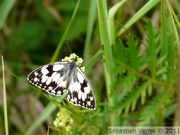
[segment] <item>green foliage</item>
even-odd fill
[[[177,52],[180,50],[178,29],[175,26],[180,24],[175,13],[179,13],[179,2],[173,5],[177,11],[174,12],[168,1],[159,0],[141,1],[134,1],[122,0],[117,3],[113,1],[99,0],[82,0],[52,1],[48,0],[30,1],[16,1],[4,0],[1,5],[0,18],[0,52],[4,55],[5,69],[5,77],[1,78],[1,82],[6,81],[7,97],[7,101],[0,105],[0,124],[5,126],[0,128],[0,134],[5,134],[5,130],[14,135],[25,134],[47,134],[52,135],[68,133],[60,127],[55,128],[53,124],[57,114],[63,108],[67,109],[73,120],[72,127],[69,131],[69,134],[108,134],[108,126],[162,126],[167,124],[172,125],[176,118],[173,114],[175,113],[179,115],[179,112],[175,110],[179,95],[175,93],[179,90],[176,86],[177,79],[176,74],[178,69],[177,64],[179,60]],[[74,106],[64,100],[66,95],[56,97],[50,96],[46,93],[43,94],[41,90],[28,84],[26,79],[28,74],[37,67],[47,63],[60,60],[71,53],[65,44],[64,39],[68,42],[72,51],[83,58],[86,69],[85,73],[91,84],[96,97],[97,107],[95,111],[90,111],[80,107]],[[3,111],[3,106],[7,105],[8,108]],[[159,17],[154,19],[154,15],[159,15]],[[130,6],[133,10],[127,10]],[[171,120],[170,124],[165,120]],[[3,119],[6,114],[5,123]],[[131,11],[136,11],[133,15]],[[66,124],[70,124],[67,119]],[[161,4],[160,7],[155,5]],[[7,120],[9,124],[7,127]]]
[[[139,121],[140,119],[139,125],[147,125],[151,123],[153,119],[157,119],[159,113],[164,116],[164,113],[160,111],[165,109],[169,101],[174,93],[175,85],[174,86],[175,78],[175,70],[171,70],[176,66],[176,49],[175,51],[176,46],[174,42],[173,43],[174,36],[168,36],[170,43],[165,46],[160,46],[160,33],[157,32],[156,28],[153,28],[152,24],[149,20],[146,26],[147,40],[146,50],[140,54],[141,49],[138,45],[138,41],[133,39],[132,35],[128,35],[126,44],[124,44],[120,41],[116,46],[112,46],[113,54],[113,61],[115,62],[115,66],[113,70],[113,79],[114,77],[113,83],[111,87],[111,96],[117,97],[115,108],[119,110],[119,114],[123,113],[123,109],[125,114],[129,113],[131,111],[137,111],[140,115]],[[166,49],[163,48],[165,47],[169,48],[165,51],[161,51]],[[139,113],[138,108],[142,108]],[[152,94],[155,97],[151,98]],[[124,96],[117,96],[117,94]],[[145,106],[143,105],[148,104]]]

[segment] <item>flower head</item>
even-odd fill
[[[70,131],[72,127],[71,126],[73,122],[73,120],[71,116],[69,111],[67,109],[63,108],[61,108],[61,109],[57,114],[57,116],[55,120],[54,121],[54,126],[57,127],[64,129],[65,129],[66,132]]]
[[[80,67],[83,72],[85,71],[85,67],[83,65],[83,59],[78,56],[74,53],[72,53],[68,58],[67,56],[63,59],[61,60],[64,61],[70,62],[75,61],[76,65]]]

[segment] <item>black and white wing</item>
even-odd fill
[[[68,91],[67,98],[72,104],[80,106],[91,110],[95,110],[96,106],[95,97],[92,89],[88,81],[88,80],[84,74],[77,65],[74,70],[74,72],[73,76],[70,80],[70,83],[68,87]]]
[[[55,62],[57,63],[48,64],[40,67],[36,69],[29,74],[27,78],[29,81],[29,82],[38,87],[41,89],[45,90],[48,93],[52,95],[58,96],[59,95],[63,95],[64,92],[68,90],[66,88],[67,80],[64,75],[66,74],[67,70],[64,70],[64,68],[70,63],[66,62]]]
[[[53,95],[57,96],[62,95],[66,92],[67,94],[67,98],[72,104],[80,106],[91,110],[95,110],[96,106],[95,97],[92,89],[88,81],[88,80],[80,68],[76,63],[77,57],[73,57],[72,61],[67,61],[57,62],[50,64],[48,64],[36,69],[29,74],[27,80],[28,78],[29,82],[50,94]],[[77,55],[73,55],[71,56],[75,56]]]

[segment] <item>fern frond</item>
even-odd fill
[[[133,70],[138,70],[140,66],[139,63],[142,63],[138,60],[140,60],[138,56],[140,51],[140,50],[141,49],[137,48],[138,42],[135,40],[134,40],[132,35],[128,35],[127,39],[128,51],[129,61],[131,68],[135,69]]]
[[[145,97],[144,92],[146,92],[148,85],[150,85],[149,82],[146,82],[146,83],[142,85],[142,86],[135,89],[120,101],[120,105],[117,107],[122,111],[124,109],[125,109],[125,113],[128,113],[130,108],[131,105],[131,111],[134,111],[136,107],[137,100],[138,100],[140,96],[144,98]]]
[[[157,40],[157,37],[160,37],[156,34],[156,32],[157,34],[156,29],[154,29],[151,22],[149,21],[148,21],[146,26],[147,34],[148,39],[147,40],[148,46],[149,44],[148,48],[146,58],[147,56],[147,62],[149,66],[149,68],[152,78],[155,78],[156,74],[157,64],[157,59],[159,58],[157,58],[160,48],[159,44]]]
[[[144,108],[142,114],[141,112],[140,120],[139,118],[140,122],[137,124],[140,126],[148,125],[151,121],[151,120],[155,118],[158,113],[165,109],[165,106],[170,97],[171,97],[172,93],[171,94],[167,91],[169,90],[163,89],[165,90],[161,93],[160,93],[149,102],[149,105],[148,105]]]
[[[173,43],[173,38],[169,40],[170,43],[166,46],[166,50],[164,46],[160,45],[160,34],[153,28],[152,24],[149,20],[146,27],[147,33],[147,39],[148,47],[146,51],[143,55],[140,55],[140,48],[137,41],[133,39],[132,35],[127,36],[127,43],[128,44],[124,45],[121,40],[116,46],[112,46],[113,54],[113,59],[115,66],[112,72],[113,83],[111,86],[111,96],[115,97],[115,102],[114,106],[118,111],[120,113],[124,113],[126,114],[131,111],[135,111],[137,108],[141,108],[144,110],[140,112],[140,119],[139,125],[146,125],[152,122],[153,118],[158,118],[157,114],[161,114],[160,112],[167,104],[167,100],[169,100],[174,92],[174,85],[175,79],[172,77],[175,77],[175,72],[174,70],[176,61],[172,60],[176,57],[176,50]],[[143,108],[144,103],[150,103]],[[153,94],[153,98],[148,97]],[[164,48],[162,52],[163,46]]]

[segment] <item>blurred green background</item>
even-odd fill
[[[132,56],[121,53],[128,49],[127,35],[132,34],[138,45],[135,47],[133,53],[141,54],[145,52],[144,48],[144,44],[146,37],[147,23],[149,19],[157,31],[161,34],[158,38],[160,40],[165,32],[168,25],[163,27],[162,20],[164,19],[162,13],[166,14],[167,18],[174,14],[179,19],[180,2],[175,0],[163,2],[159,0],[125,0],[119,5],[121,1],[113,0],[97,0],[93,1],[89,0],[20,0],[5,0],[0,2],[0,54],[4,56],[6,78],[0,77],[1,83],[6,80],[7,105],[8,127],[9,134],[13,135],[28,134],[67,134],[66,131],[54,128],[53,122],[60,107],[54,106],[54,102],[35,88],[30,86],[26,79],[28,74],[33,70],[38,67],[53,61],[59,61],[66,56],[70,56],[71,52],[64,41],[67,41],[72,51],[84,59],[84,63],[87,69],[85,73],[89,79],[95,93],[97,106],[96,111],[88,111],[75,106],[70,106],[70,111],[73,117],[74,123],[72,126],[72,130],[69,134],[108,134],[108,126],[126,126],[147,125],[155,126],[174,125],[180,125],[180,121],[175,122],[175,118],[179,120],[175,115],[179,113],[175,106],[178,100],[178,92],[175,83],[178,79],[174,79],[171,83],[174,91],[171,97],[166,100],[170,101],[166,105],[162,102],[163,109],[158,108],[157,112],[153,113],[152,117],[145,119],[144,115],[141,114],[152,99],[162,90],[161,85],[164,89],[166,81],[161,83],[157,83],[159,76],[157,78],[149,77],[153,84],[151,89],[152,93],[148,95],[146,92],[141,93],[142,97],[138,96],[135,101],[131,96],[127,97],[127,92],[131,92],[131,89],[135,89],[134,85],[140,87],[148,77],[137,76],[134,81],[131,77],[132,84],[126,92],[124,85],[131,82],[124,76],[131,74],[128,69],[122,70],[119,66],[115,64],[114,72],[110,73],[112,82],[108,83],[108,74],[104,68],[105,66],[108,70],[108,61],[116,61],[114,53],[117,55],[118,50],[119,40],[124,44],[125,50],[118,52],[128,58]],[[0,106],[0,134],[5,134],[5,119],[3,98],[3,92],[1,89]],[[158,64],[166,60],[165,56],[160,57],[162,50],[158,47],[154,49],[160,50],[157,55]],[[172,65],[176,71],[178,63],[178,52],[170,59],[176,61]],[[146,70],[146,65],[142,65],[140,73],[147,75],[151,74],[151,70]],[[108,49],[112,45],[118,48],[107,55]],[[103,34],[107,34],[110,45],[103,41]],[[179,21],[175,19],[176,20],[177,32],[179,32]],[[100,27],[104,26],[109,30],[108,32]],[[167,75],[161,75],[163,82]],[[134,109],[130,110],[130,106],[134,103]],[[173,10],[169,11],[168,7],[170,4]],[[116,78],[112,75],[117,71]],[[177,77],[174,72],[171,77]],[[175,42],[173,47],[178,48]],[[177,36],[170,39],[177,39]],[[159,74],[165,71],[161,70]],[[105,13],[104,17],[101,13]],[[68,24],[70,26],[67,31]],[[133,42],[133,39],[128,40]],[[163,116],[161,111],[164,111]],[[100,18],[104,19],[103,22]],[[58,53],[55,55],[56,50]],[[140,50],[135,49],[136,47]]]

